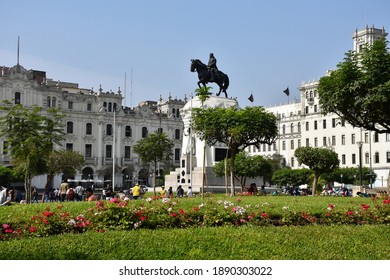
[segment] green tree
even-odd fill
[[[54,175],[61,173],[69,175],[75,175],[77,170],[81,169],[85,162],[84,156],[78,152],[72,151],[67,151],[61,150],[59,151],[54,151],[50,153],[46,160],[47,166],[47,181],[44,189],[44,193],[46,193],[51,185]],[[42,202],[44,202],[44,196],[42,196]]]
[[[270,161],[259,155],[251,156],[245,152],[241,152],[236,155],[234,169],[235,179],[239,181],[242,190],[246,183],[246,179],[249,178],[264,177],[272,172],[272,167]],[[225,162],[221,161],[217,163],[213,166],[213,171],[218,177],[222,177],[230,173],[230,159],[228,159],[227,168],[225,168]]]
[[[311,176],[313,172],[307,168],[299,169],[283,168],[277,170],[273,173],[272,182],[278,185],[279,186],[299,186],[305,184],[309,184],[310,180],[310,176]]]
[[[296,149],[294,154],[300,164],[303,164],[307,166],[312,170],[314,174],[313,185],[313,194],[314,196],[317,190],[318,181],[320,176],[325,173],[330,172],[338,168],[339,164],[338,154],[329,149],[325,148],[301,147]]]
[[[362,128],[380,133],[390,133],[390,56],[385,38],[376,40],[372,45],[366,45],[359,53],[352,51],[347,52],[343,62],[339,63],[336,70],[331,72],[329,76],[325,76],[320,79],[318,89],[320,106],[323,113],[335,113],[353,126]]]
[[[52,151],[55,144],[60,145],[64,134],[61,123],[63,116],[60,111],[52,108],[44,112],[41,107],[35,106],[28,108],[23,107],[21,104],[13,105],[10,101],[4,100],[0,110],[6,111],[6,114],[0,118],[0,136],[4,137],[7,141],[13,165],[16,169],[24,174],[24,183],[27,202],[31,202],[31,180],[33,176],[44,174],[47,172],[47,168],[46,159]]]
[[[360,172],[359,167],[347,167],[343,168],[339,168],[330,173],[327,173],[322,176],[328,183],[335,182],[343,183],[344,184],[348,184],[359,185],[360,183]],[[371,183],[374,183],[376,179],[376,174],[372,172],[371,172],[370,168],[366,167],[362,167],[362,180],[364,185],[370,185],[370,174],[373,174]]]
[[[230,169],[231,175],[231,196],[235,195],[234,185],[235,171],[234,167],[236,155],[247,147],[253,145],[258,147],[262,144],[272,144],[277,136],[277,130],[276,117],[273,113],[268,112],[262,107],[247,107],[243,109],[239,109],[235,107],[225,108],[219,108],[195,109],[193,116],[193,127],[194,131],[201,140],[205,140],[207,144],[212,145],[219,143],[223,143],[230,149],[231,155]]]
[[[172,150],[174,146],[173,140],[169,139],[166,133],[160,133],[156,132],[150,134],[146,137],[138,141],[134,146],[134,152],[138,154],[142,162],[146,164],[147,163],[153,162],[154,168],[154,193],[156,193],[155,189],[157,181],[156,179],[157,163],[166,160],[172,160],[173,153]]]

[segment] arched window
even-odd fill
[[[87,123],[86,126],[86,134],[88,135],[92,135],[92,124],[91,123]]]
[[[51,98],[49,95],[47,98],[47,107],[51,107]]]
[[[125,127],[125,136],[128,137],[132,137],[132,132],[131,125],[130,127],[129,125]]]
[[[148,131],[147,127],[142,127],[142,138],[146,138],[148,135]]]
[[[53,97],[52,100],[52,106],[53,108],[56,107],[56,97]]]
[[[175,139],[181,140],[180,139],[180,129],[175,129]]]
[[[73,122],[69,121],[68,123],[67,121],[67,127],[66,125],[67,129],[67,133],[69,134],[72,134],[73,132]]]
[[[112,125],[111,124],[107,124],[106,129],[106,135],[112,135]]]

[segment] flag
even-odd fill
[[[289,87],[288,87],[283,91],[288,97],[289,95]]]
[[[252,93],[248,99],[251,103],[252,102],[254,101],[253,95]]]

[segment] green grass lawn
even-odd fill
[[[66,234],[37,238],[15,239],[7,241],[0,241],[0,258],[4,260],[71,260],[188,260],[256,260],[260,259],[271,260],[390,260],[390,225],[341,225],[327,226],[311,225],[309,226],[256,226],[192,227],[181,229],[159,229],[155,230],[141,229],[126,231],[117,230],[101,232],[89,231],[78,234]],[[294,211],[324,212],[329,204],[334,204],[335,208],[346,209],[357,207],[363,203],[374,206],[376,202],[367,198],[266,196],[254,197],[227,197],[222,194],[204,198],[186,198],[175,200],[181,209],[191,209],[202,204],[215,204],[222,200],[227,200],[242,206],[250,205],[258,207],[268,212],[282,212],[287,208]],[[93,207],[94,203],[82,202],[53,203],[26,205],[16,205],[0,208],[0,223],[28,222],[35,213],[49,206],[52,208],[62,204],[63,210],[76,215],[89,207]],[[132,205],[147,204],[147,201],[130,201]]]

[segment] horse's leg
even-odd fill
[[[199,88],[201,88],[201,82],[199,80],[198,83],[197,83]]]

